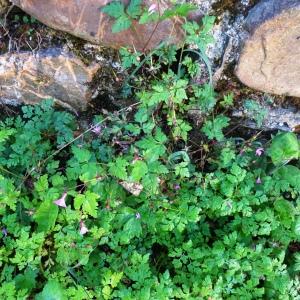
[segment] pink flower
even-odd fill
[[[261,184],[262,182],[260,177],[258,177],[256,181],[257,184]]]
[[[62,197],[53,202],[55,204],[60,207],[66,208],[67,207],[65,201],[67,195],[66,191],[65,193],[63,193]]]
[[[156,4],[153,4],[149,7],[148,12],[150,14],[151,14],[155,13],[157,6]]]
[[[255,154],[257,155],[255,156],[260,156],[264,153],[264,149],[260,147],[261,148],[257,148]]]
[[[96,125],[92,127],[91,131],[96,134],[99,135],[101,132],[101,126],[97,125]]]
[[[2,230],[1,230],[4,237],[6,237],[8,234],[8,232],[6,228],[2,228]]]
[[[180,185],[179,184],[175,184],[174,187],[175,190],[180,190]]]
[[[81,235],[85,235],[89,230],[88,229],[85,225],[83,221],[80,221],[80,233]]]

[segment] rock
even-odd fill
[[[4,13],[5,13],[5,12],[10,5],[8,0],[0,0],[0,15]]]
[[[71,53],[58,48],[51,48],[53,49],[42,50],[34,54],[31,52],[9,53],[0,56],[0,100],[9,103],[24,103],[35,104],[46,98],[52,98],[60,104],[66,107],[77,110],[84,110],[92,95],[88,85],[92,80],[95,74],[99,68],[98,64],[87,66],[78,58]]]
[[[250,11],[246,21],[246,27],[250,36],[245,42],[236,70],[236,74],[243,83],[251,88],[270,93],[281,95],[300,97],[300,54],[299,50],[300,44],[300,0],[263,0]]]
[[[235,64],[238,59],[242,41],[249,35],[244,31],[244,26],[247,13],[255,0],[190,0],[190,2],[197,5],[198,9],[193,15],[193,18],[198,19],[202,16],[207,15],[211,15],[216,16],[216,20],[212,30],[212,34],[215,42],[209,45],[206,53],[211,62],[211,64],[213,75],[213,82],[216,87],[219,81],[224,79],[229,80],[224,77],[224,73],[230,65]]]
[[[181,28],[182,20],[178,18],[172,18],[172,20],[166,20],[157,24],[153,22],[148,24],[142,25],[136,23],[128,30],[117,33],[112,33],[112,26],[115,20],[101,12],[101,8],[111,1],[105,0],[66,0],[62,1],[52,0],[43,1],[37,0],[10,0],[16,5],[35,18],[52,28],[64,31],[90,42],[101,45],[115,48],[119,48],[123,46],[128,46],[140,50],[147,50],[155,48],[162,41],[167,41],[178,43],[183,38],[183,31]],[[167,1],[159,2],[162,11],[169,7]],[[153,1],[147,0],[143,2],[147,6],[153,5]],[[128,1],[122,1],[128,3]]]
[[[142,185],[138,183],[132,182],[121,181],[120,184],[129,192],[135,196],[139,196],[143,189],[143,187]]]
[[[280,130],[285,131],[296,131],[300,124],[300,111],[294,107],[290,107],[286,108],[265,106],[266,115],[263,122],[262,126],[259,127],[252,119],[251,114],[246,110],[242,109],[233,111],[231,116],[235,117],[240,118],[240,123],[249,128],[258,129],[266,131]]]

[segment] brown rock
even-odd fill
[[[5,13],[5,12],[9,6],[10,5],[8,0],[0,0],[0,15],[4,13]]]
[[[112,33],[112,26],[115,20],[101,12],[101,8],[111,1],[107,0],[49,0],[45,1],[37,0],[10,0],[16,5],[43,23],[55,29],[61,30],[69,33],[93,43],[115,48],[126,46],[133,47],[138,50],[151,49],[158,45],[160,42],[168,40],[176,43],[180,41],[183,35],[181,27],[182,20],[178,18],[174,18],[171,20],[166,20],[158,24],[154,23],[150,23],[145,25],[134,24],[134,28],[118,33]],[[153,1],[158,3],[162,11],[168,7],[167,1]],[[150,6],[154,2],[148,0],[144,1],[145,6]],[[122,1],[128,4],[127,0]]]
[[[40,51],[35,55],[31,52],[10,53],[0,56],[0,99],[6,102],[28,103],[33,104],[37,103],[46,98],[52,98],[61,105],[77,110],[83,110],[91,97],[91,93],[88,86],[99,67],[98,65],[87,66],[79,59],[70,53],[65,52],[60,49],[54,48]]]
[[[250,37],[245,43],[236,69],[236,73],[238,77],[243,83],[252,88],[270,93],[300,97],[300,0],[264,0],[251,10],[247,19],[247,25]]]

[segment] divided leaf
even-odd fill
[[[115,33],[122,32],[120,31],[126,30],[130,27],[132,23],[130,19],[125,15],[120,17],[115,21],[115,22],[112,27],[112,32]]]
[[[207,121],[203,127],[202,130],[209,139],[214,139],[214,138],[218,141],[219,141],[223,140],[224,136],[222,130],[229,125],[229,118],[226,117],[221,115],[218,115],[216,118],[211,121]]]
[[[126,10],[130,17],[134,19],[141,15],[142,10],[141,5],[142,0],[131,0],[129,5],[128,6]]]
[[[90,215],[95,218],[97,217],[97,205],[98,207],[97,198],[98,200],[100,196],[99,195],[89,191],[88,191],[84,194],[77,194],[74,200],[74,206],[76,210],[80,210],[78,209],[82,208],[83,212],[88,213],[86,214]]]
[[[128,162],[125,159],[118,157],[115,162],[111,162],[108,164],[109,168],[109,173],[113,176],[123,180],[126,180],[127,178],[127,174],[126,167],[128,166]]]
[[[125,12],[124,11],[125,8],[123,3],[119,1],[112,1],[112,2],[102,8],[101,11],[106,14],[112,17],[117,18],[118,18],[124,15]]]
[[[144,162],[139,160],[135,162],[132,171],[132,177],[135,181],[139,181],[141,179],[147,174],[148,170],[147,164]]]

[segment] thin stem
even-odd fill
[[[159,2],[161,1],[157,1],[158,5],[159,18],[149,38],[144,46],[142,50],[142,52],[144,52],[151,40],[159,25],[161,21],[160,19],[161,15],[160,7],[160,3]]]
[[[190,52],[194,53],[200,57],[205,63],[207,67],[209,73],[210,81],[211,86],[213,82],[212,70],[211,69],[210,63],[206,55],[203,50],[199,49],[200,51],[201,52],[191,49],[186,49],[182,52]]]
[[[107,117],[97,123],[93,126],[89,128],[85,131],[69,142],[62,147],[51,154],[49,156],[39,163],[39,167],[43,166],[49,159],[55,156],[61,152],[61,151],[69,146],[79,139],[81,138],[88,133],[98,126],[100,125],[110,118],[110,116],[107,116]],[[116,112],[119,114],[140,104],[142,102],[137,102],[135,103],[130,105]],[[33,173],[36,168],[34,166],[28,173],[26,177],[27,178]],[[21,187],[24,182],[23,180],[19,188]]]

